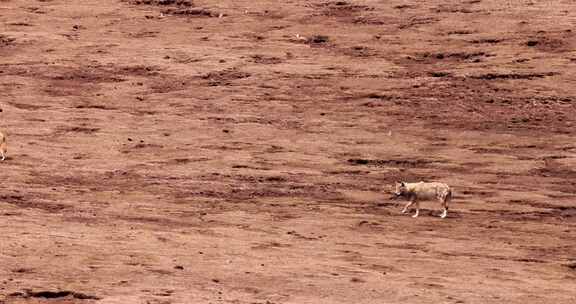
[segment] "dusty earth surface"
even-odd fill
[[[576,4],[570,0],[369,1],[175,0],[0,0],[0,125],[9,135],[9,158],[0,164],[2,175],[0,198],[0,303],[259,303],[576,303],[576,266],[576,96]],[[439,180],[454,186],[455,197],[448,219],[440,220],[438,203],[424,203],[420,218],[400,214],[401,204],[389,198],[392,184],[397,180]]]

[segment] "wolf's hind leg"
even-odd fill
[[[416,218],[419,216],[419,207],[420,205],[418,201],[415,202],[416,206],[416,213],[411,217]]]
[[[448,204],[451,198],[451,192],[448,192],[446,196],[441,200],[442,204],[443,211],[441,215],[439,216],[442,218],[446,218],[448,211]]]

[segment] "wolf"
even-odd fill
[[[416,212],[412,217],[415,218],[419,216],[419,202],[423,200],[438,200],[442,205],[443,211],[440,217],[445,218],[448,212],[448,204],[452,198],[452,191],[451,187],[444,183],[436,182],[425,182],[421,181],[416,183],[398,182],[395,183],[395,187],[394,198],[403,197],[409,201],[402,210],[402,213],[406,213],[409,207],[415,204]]]
[[[7,150],[7,146],[6,135],[4,132],[0,131],[0,156],[2,161],[4,161],[6,157]]]

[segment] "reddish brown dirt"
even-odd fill
[[[0,123],[9,136],[9,158],[3,162],[0,201],[0,303],[277,303],[576,303],[576,135],[576,38],[574,1],[482,0],[460,1],[347,1],[59,0],[0,0]],[[401,206],[389,199],[393,181],[441,180],[454,186],[455,196],[449,218],[440,220],[438,204],[425,202],[420,219],[400,214]]]

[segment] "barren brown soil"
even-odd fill
[[[0,123],[9,140],[8,159],[1,163],[0,220],[0,304],[76,303],[234,303],[238,304],[325,303],[576,303],[576,28],[576,4],[571,0],[364,1],[180,0],[0,0]],[[389,197],[394,180],[449,182],[456,194],[448,218],[440,220],[438,203],[425,203],[419,219],[400,213],[401,205]]]

